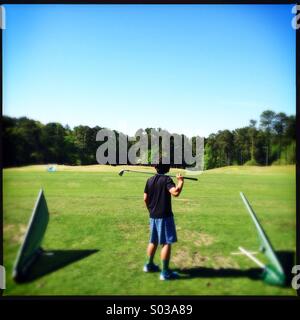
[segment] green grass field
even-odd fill
[[[296,215],[295,166],[275,167],[229,167],[206,171],[197,182],[186,181],[184,190],[179,198],[173,199],[173,205],[179,241],[173,248],[172,267],[181,271],[182,276],[180,280],[168,282],[159,281],[158,274],[146,274],[141,271],[145,260],[145,251],[148,240],[148,214],[142,201],[144,185],[148,176],[129,173],[120,178],[117,173],[122,167],[99,166],[73,167],[58,166],[58,171],[53,173],[46,172],[46,166],[31,166],[15,169],[5,169],[3,173],[4,239],[4,262],[7,272],[7,288],[4,295],[296,295],[293,289],[270,286],[251,276],[256,265],[244,256],[231,254],[238,251],[239,245],[249,250],[258,251],[258,240],[254,226],[239,196],[239,191],[243,191],[251,203],[276,250],[295,251],[296,239]],[[12,267],[38,193],[41,186],[44,190],[50,213],[50,220],[43,244],[43,248],[48,251],[55,250],[61,253],[60,260],[71,250],[98,250],[97,252],[26,284],[15,284],[11,278]]]

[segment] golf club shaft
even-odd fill
[[[129,170],[125,170],[123,171],[131,172],[140,173],[153,175],[155,173],[143,171]],[[198,179],[197,178],[189,177],[184,177],[184,179],[186,179],[194,181],[198,181]],[[176,176],[174,175],[168,175],[168,176],[176,178]]]

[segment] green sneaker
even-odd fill
[[[143,270],[145,272],[156,272],[160,271],[159,266],[154,264],[155,263],[148,263],[144,265]]]

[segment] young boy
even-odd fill
[[[171,244],[177,241],[177,238],[171,203],[171,195],[177,197],[179,196],[182,190],[184,183],[183,177],[179,174],[177,176],[178,184],[176,186],[171,178],[165,175],[170,169],[170,165],[163,164],[159,164],[155,166],[157,174],[147,180],[144,192],[144,201],[150,213],[150,239],[147,251],[147,262],[144,266],[143,272],[155,272],[159,271],[159,267],[153,263],[154,257],[158,244],[162,245],[161,254],[162,270],[160,276],[160,280],[169,280],[177,278],[178,274],[169,269],[169,264],[171,253]]]

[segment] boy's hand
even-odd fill
[[[176,175],[176,177],[178,181],[179,182],[183,182],[184,178],[180,173]]]

